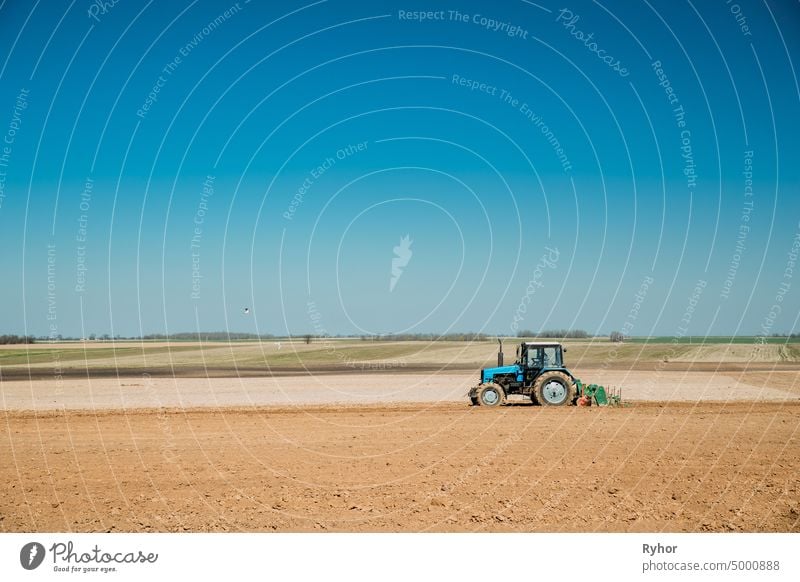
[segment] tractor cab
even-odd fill
[[[544,370],[552,368],[563,369],[562,345],[557,343],[531,342],[524,342],[517,349],[517,361],[514,363],[519,366],[525,377],[525,380],[532,381]]]
[[[539,369],[550,367],[562,367],[562,352],[565,351],[561,344],[556,343],[532,342],[524,342],[517,348],[518,364],[524,365],[526,368]]]

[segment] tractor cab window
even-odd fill
[[[543,367],[560,367],[561,365],[559,350],[554,346],[552,346],[543,348]]]
[[[527,367],[532,368],[542,368],[542,352],[540,348],[532,347],[528,347],[527,352],[527,359],[526,363]]]

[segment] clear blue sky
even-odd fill
[[[280,334],[313,331],[331,334],[454,331],[512,332],[516,328],[575,327],[598,333],[621,329],[633,335],[746,334],[798,331],[800,267],[790,261],[800,227],[800,97],[796,67],[800,59],[800,11],[797,2],[574,2],[569,6],[543,2],[205,2],[31,3],[6,0],[0,8],[0,258],[0,332],[72,335],[228,330]]]

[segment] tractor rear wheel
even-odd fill
[[[536,379],[534,386],[533,394],[538,403],[544,406],[561,406],[571,404],[575,398],[576,392],[575,386],[571,379],[567,375],[562,372],[553,371],[544,373]]]
[[[500,385],[493,383],[489,383],[479,386],[477,395],[478,404],[484,406],[502,406],[505,402],[506,396],[504,390]]]

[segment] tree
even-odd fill
[[[622,333],[618,331],[612,331],[610,335],[610,341],[613,342],[622,342],[624,341],[624,337]]]
[[[562,339],[585,339],[589,337],[589,333],[584,330],[578,329],[547,329],[537,332],[526,329],[518,331],[517,337],[549,338]]]
[[[312,340],[312,336],[311,334],[308,334],[304,335],[304,340],[306,344],[311,344]]]
[[[34,336],[19,336],[15,334],[8,335],[0,335],[0,344],[31,344],[36,341]]]

